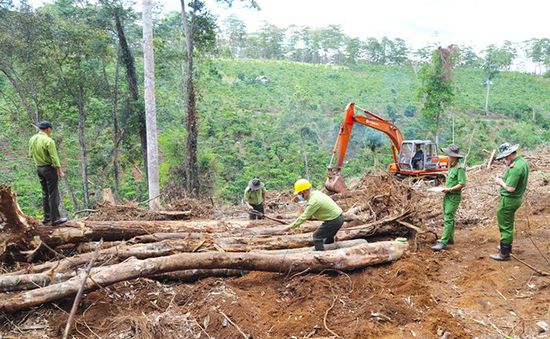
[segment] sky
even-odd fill
[[[373,37],[379,38],[386,36],[392,39],[403,38],[410,47],[417,49],[433,43],[444,46],[455,44],[472,46],[478,53],[491,43],[500,44],[506,40],[519,42],[533,38],[550,38],[550,0],[387,0],[257,0],[262,10],[257,10],[246,8],[243,0],[235,0],[235,5],[231,8],[221,5],[214,0],[205,0],[212,12],[222,20],[234,14],[244,21],[249,32],[257,31],[265,21],[283,28],[293,24],[299,26],[309,26],[313,28],[325,27],[329,25],[340,25],[347,35],[360,38]],[[180,11],[180,0],[152,0],[156,5],[166,11]],[[31,4],[36,6],[52,0],[30,0]],[[136,0],[135,10],[141,11],[141,0]]]
[[[211,0],[207,0],[212,11],[222,19],[234,13],[245,22],[249,31],[257,30],[264,21],[282,27],[293,24],[298,26],[323,27],[330,25],[340,25],[346,34],[359,38],[376,37],[403,38],[413,47],[418,48],[423,47],[429,43],[438,43],[442,45],[457,44],[468,44],[479,50],[491,43],[500,43],[505,40],[522,41],[535,37],[550,37],[550,1],[546,0],[459,0],[380,0],[376,1],[366,0],[257,0],[261,8],[260,11],[244,8],[241,1],[236,0],[234,8],[226,9]],[[179,0],[156,0],[159,4],[169,10],[179,10]]]

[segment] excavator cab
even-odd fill
[[[409,172],[431,170],[436,170],[439,165],[439,157],[437,153],[437,147],[435,143],[429,140],[404,140],[402,143],[398,159],[398,167],[403,172]]]

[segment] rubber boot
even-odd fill
[[[501,247],[500,246],[500,245],[500,244],[496,246],[498,247],[496,247],[499,252]],[[511,248],[510,253],[513,253],[512,249]]]
[[[315,251],[324,251],[324,240],[314,240],[314,243]]]
[[[490,259],[491,258],[498,261],[505,261],[510,260],[510,254],[512,249],[512,245],[510,244],[505,244],[501,242],[500,245],[500,249],[499,253],[494,255],[490,255]]]

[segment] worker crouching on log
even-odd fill
[[[336,234],[342,226],[344,222],[343,211],[329,196],[319,191],[311,191],[312,184],[307,180],[301,179],[294,184],[294,193],[301,201],[307,201],[306,207],[303,213],[290,225],[284,230],[287,231],[297,228],[305,221],[312,216],[323,222],[313,234],[313,240],[316,251],[324,251],[324,244],[330,244],[334,243]]]
[[[53,225],[60,225],[68,220],[60,216],[59,207],[60,199],[58,185],[59,178],[65,177],[61,167],[59,157],[56,148],[55,141],[50,137],[52,132],[53,125],[47,121],[41,121],[37,127],[41,130],[29,139],[29,157],[31,157],[37,167],[37,174],[39,178],[42,190],[42,197],[44,216],[42,221],[43,225],[53,222]]]
[[[440,149],[448,156],[449,167],[445,187],[442,191],[445,195],[443,199],[444,219],[444,229],[440,240],[436,245],[431,248],[435,251],[440,251],[446,248],[450,244],[454,244],[455,215],[460,203],[462,190],[465,186],[466,182],[466,173],[464,168],[460,164],[459,160],[464,156],[460,154],[460,150],[456,145],[452,144],[447,148]]]
[[[244,195],[244,200],[248,205],[251,210],[251,213],[249,213],[249,217],[251,220],[256,219],[264,219],[265,208],[266,198],[266,190],[261,182],[259,178],[255,178],[250,180],[245,190]]]
[[[509,260],[512,251],[512,247],[514,228],[514,219],[516,210],[520,207],[523,201],[523,197],[526,190],[529,172],[529,167],[527,161],[522,157],[517,155],[517,150],[520,144],[512,145],[507,142],[499,146],[497,160],[503,159],[508,167],[502,175],[497,175],[494,182],[499,186],[500,200],[496,213],[500,234],[500,239],[499,254],[489,256],[496,261]]]

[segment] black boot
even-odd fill
[[[500,250],[501,246],[500,247],[500,242],[498,246],[497,244],[497,250],[501,251]],[[511,255],[513,252],[511,247],[510,252]]]
[[[314,240],[314,243],[315,251],[324,251],[324,240]]]
[[[498,261],[503,261],[510,260],[510,254],[512,250],[512,245],[510,244],[505,244],[501,242],[500,245],[500,250],[498,254],[494,255],[490,255],[490,259],[491,258]]]

